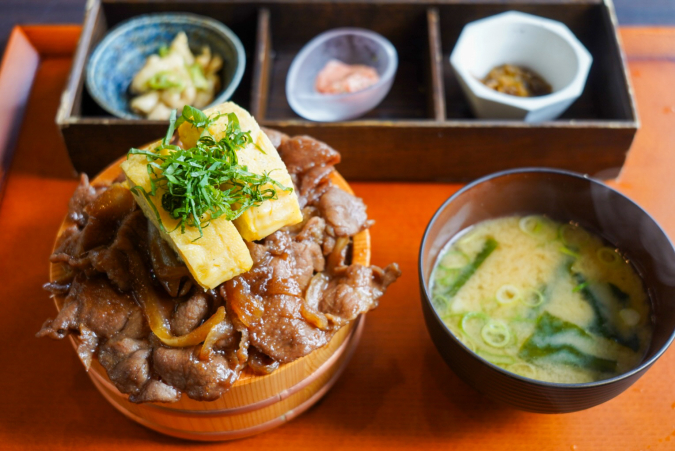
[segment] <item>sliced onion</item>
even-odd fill
[[[313,276],[309,284],[305,294],[305,299],[308,305],[313,308],[318,308],[319,303],[324,292],[328,284],[329,278],[325,273],[321,272]]]
[[[211,329],[224,320],[226,314],[223,306],[219,307],[215,314],[198,327],[186,335],[176,337],[171,334],[169,325],[161,310],[161,301],[154,289],[149,272],[139,254],[131,250],[127,255],[131,272],[134,276],[132,286],[137,301],[142,308],[152,331],[164,344],[173,347],[185,347],[197,345],[205,340]]]
[[[224,321],[224,314],[223,319],[213,327],[212,327],[205,338],[199,354],[199,360],[209,360],[213,352],[213,348],[218,341],[231,331],[232,326],[228,322]],[[223,309],[224,312],[224,307],[221,306],[218,310]]]
[[[350,242],[350,237],[338,237],[335,245],[331,253],[328,255],[326,263],[327,271],[333,273],[337,270],[345,266],[345,262],[347,254],[348,246]]]
[[[509,342],[511,338],[511,333],[509,327],[505,324],[499,321],[492,320],[485,324],[481,330],[481,336],[485,342],[487,344],[493,347],[500,348],[506,346]]]
[[[304,300],[301,302],[300,311],[302,316],[308,323],[321,330],[327,330],[329,327],[328,317],[318,310],[318,308],[321,298],[328,284],[329,277],[323,273],[319,273],[313,276],[306,291]]]
[[[148,319],[152,332],[165,344],[172,347],[184,347],[193,346],[198,344],[204,342],[210,331],[217,325],[222,322],[225,317],[225,310],[222,306],[218,308],[215,314],[198,327],[188,334],[177,337],[173,336],[169,331],[164,320],[158,310],[148,309]]]
[[[507,284],[502,286],[497,290],[496,294],[496,298],[497,302],[503,305],[510,304],[518,300],[522,297],[519,289],[513,285]]]

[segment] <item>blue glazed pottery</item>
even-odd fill
[[[161,46],[170,44],[177,34],[182,31],[186,33],[191,50],[195,53],[200,53],[203,46],[208,45],[213,54],[222,56],[224,63],[221,73],[221,90],[217,94],[212,105],[224,102],[230,98],[241,81],[245,67],[245,53],[241,41],[229,28],[214,19],[186,13],[163,13],[138,16],[122,23],[109,32],[96,48],[89,59],[86,72],[86,86],[90,94],[103,109],[116,116],[129,119],[141,119],[129,108],[131,97],[128,89],[134,76],[143,66],[147,57],[158,52]]]

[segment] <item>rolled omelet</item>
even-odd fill
[[[239,121],[241,130],[250,132],[253,142],[244,148],[236,151],[240,165],[247,166],[249,171],[257,174],[268,173],[272,179],[287,187],[293,187],[291,178],[276,149],[254,119],[246,110],[231,101],[203,111],[209,117],[219,114],[223,115],[209,127],[209,131],[216,141],[221,139],[226,129],[228,113],[235,113]],[[258,241],[285,226],[297,224],[302,221],[302,215],[295,191],[283,191],[276,188],[278,199],[265,201],[258,207],[251,207],[233,222],[245,241]],[[178,129],[179,138],[185,148],[195,147],[202,130],[184,122]],[[254,142],[260,149],[255,147]]]
[[[203,228],[203,235],[200,239],[199,230],[195,227],[186,227],[184,233],[176,227],[179,221],[171,217],[161,204],[162,190],[158,190],[155,196],[149,196],[159,215],[165,231],[160,226],[155,211],[144,196],[134,193],[137,202],[146,216],[155,224],[162,236],[173,248],[185,263],[197,282],[206,289],[211,289],[232,278],[249,270],[253,263],[247,247],[233,223],[223,217],[212,220],[208,227]],[[129,155],[128,159],[122,163],[121,167],[127,178],[128,188],[138,185],[149,194],[151,190],[150,177],[147,171],[147,158],[142,155]],[[156,143],[147,147],[154,148],[160,143]]]

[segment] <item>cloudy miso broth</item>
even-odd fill
[[[650,304],[641,279],[631,264],[614,248],[597,236],[573,223],[559,223],[543,216],[504,217],[483,222],[465,231],[447,245],[440,254],[431,278],[432,301],[436,310],[450,330],[470,349],[487,360],[507,370],[526,377],[550,382],[569,383],[589,382],[609,378],[634,368],[643,359],[651,338]]]

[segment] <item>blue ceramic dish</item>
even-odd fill
[[[214,54],[220,55],[225,62],[221,73],[221,89],[211,105],[222,103],[230,98],[240,83],[245,67],[245,53],[242,43],[230,29],[216,20],[201,16],[184,13],[163,13],[138,16],[122,23],[109,32],[92,53],[86,69],[86,84],[88,91],[101,107],[115,116],[130,119],[141,119],[129,107],[131,98],[128,89],[134,76],[143,66],[147,57],[158,52],[161,45],[169,45],[178,33],[182,31],[186,33],[191,50],[195,53],[200,53],[203,46],[208,45]]]

